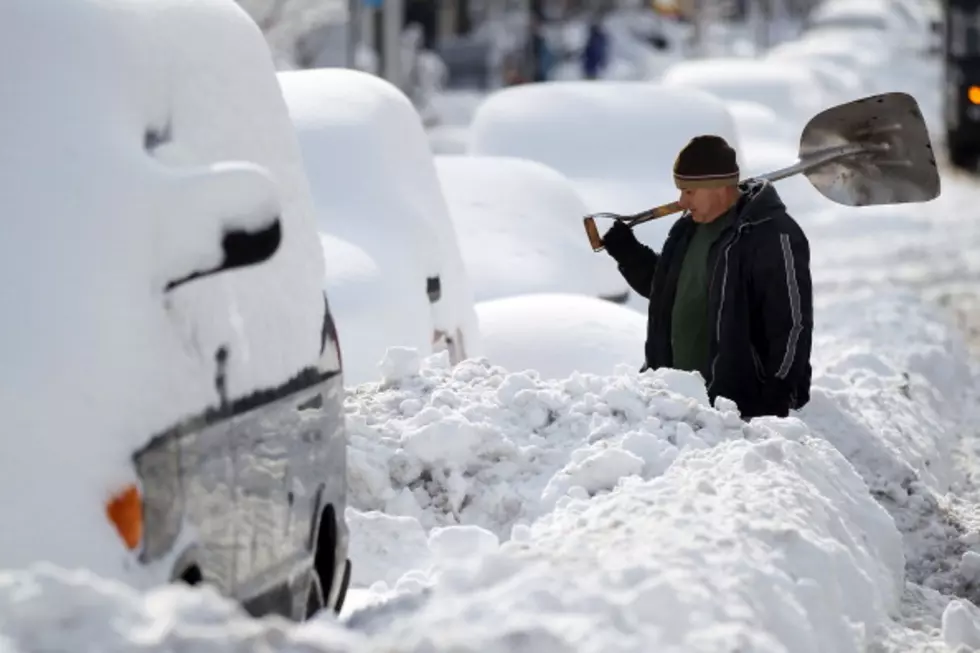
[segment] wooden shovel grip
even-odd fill
[[[639,224],[652,220],[667,216],[682,211],[682,208],[676,202],[672,202],[629,216],[622,216],[620,219],[625,222],[627,226],[631,228]],[[604,247],[603,242],[596,225],[594,217],[588,216],[584,218],[584,227],[591,246],[594,252],[600,252]]]
[[[591,215],[584,218],[584,227],[591,246],[594,252],[597,252],[602,250],[604,246],[596,225],[595,220]]]

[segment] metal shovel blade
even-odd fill
[[[842,205],[859,206],[923,202],[936,198],[940,193],[940,179],[935,157],[923,117],[915,99],[906,93],[892,92],[860,99],[826,109],[812,118],[802,132],[799,154],[802,166],[807,166],[808,160],[820,159],[823,152],[843,146],[860,145],[862,152],[804,170],[805,176],[823,196]]]

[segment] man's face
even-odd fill
[[[681,191],[678,203],[682,209],[689,211],[693,220],[699,223],[705,223],[710,222],[723,214],[733,203],[735,198],[734,187],[725,187],[723,188],[703,188],[685,189]]]

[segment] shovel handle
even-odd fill
[[[591,246],[594,252],[602,251],[604,246],[595,222],[596,218],[607,218],[623,221],[628,227],[632,228],[639,224],[683,211],[676,201],[632,215],[621,215],[610,213],[600,213],[587,216],[583,219],[585,230]]]

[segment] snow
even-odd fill
[[[436,167],[477,302],[534,292],[573,293],[602,297],[623,296],[630,290],[609,257],[595,255],[585,237],[581,218],[590,212],[571,181],[553,169],[531,160],[507,157],[458,156],[436,156]]]
[[[470,133],[469,154],[525,158],[548,165],[572,180],[591,212],[635,213],[677,199],[671,172],[677,153],[694,136],[705,132],[724,136],[742,157],[734,121],[722,101],[696,89],[670,88],[651,82],[599,81],[570,81],[505,88],[488,96],[475,112]],[[664,239],[674,218],[668,218],[641,226],[647,243],[657,244]]]
[[[934,503],[950,480],[948,444],[957,427],[952,420],[973,380],[960,340],[940,316],[909,291],[895,291],[833,298],[821,305],[816,387],[822,398],[789,419],[761,418],[745,423],[724,399],[709,407],[698,375],[670,370],[640,374],[628,368],[607,376],[576,372],[556,379],[475,359],[450,367],[444,354],[423,358],[408,349],[392,349],[384,382],[355,387],[349,397],[352,554],[363,606],[338,625],[328,618],[286,629],[279,621],[245,622],[211,593],[167,587],[141,597],[107,582],[44,567],[0,575],[0,633],[21,648],[85,638],[108,650],[127,650],[136,632],[159,633],[150,642],[210,651],[234,638],[328,651],[394,650],[571,651],[721,650],[855,652],[875,649],[903,633],[902,603],[912,576],[935,564],[933,580],[960,568],[970,575],[978,551],[935,551],[919,534],[938,531],[951,518]],[[950,599],[939,607],[939,636],[951,646],[976,640],[975,609]],[[111,613],[134,628],[95,629]],[[922,472],[910,485],[897,476],[904,468]],[[881,494],[917,487],[903,502]],[[223,633],[213,644],[203,633]]]
[[[642,362],[643,344],[646,338],[646,320],[643,314],[607,301],[580,295],[549,293],[535,293],[497,299],[478,303],[477,310],[487,358],[513,370],[533,369],[545,378],[564,378],[575,372],[599,374],[611,374],[620,363],[633,362],[638,369]]]
[[[106,499],[135,479],[130,456],[154,435],[216,404],[215,352],[224,345],[230,354],[226,379],[230,399],[281,384],[318,360],[323,319],[322,255],[313,237],[312,209],[298,150],[261,33],[234,3],[207,1],[157,3],[16,1],[8,3],[0,80],[9,92],[0,131],[5,144],[0,185],[5,207],[0,253],[6,311],[0,333],[4,377],[0,405],[8,434],[0,446],[5,500],[0,510],[4,531],[0,565],[14,568],[45,560],[91,568],[101,575],[143,583],[103,512]],[[166,284],[220,266],[224,232],[268,229],[279,223],[282,241],[272,258],[255,266],[200,278],[166,292]],[[151,581],[168,570],[150,569]],[[163,142],[148,151],[146,140]]]
[[[377,273],[371,288],[344,288],[348,275],[340,262],[329,261],[325,272],[350,384],[376,380],[380,362],[388,345],[418,346],[422,351],[432,351],[433,331],[437,329],[453,335],[460,331],[467,356],[481,352],[471,289],[419,115],[404,94],[388,82],[362,72],[337,68],[280,72],[277,76],[302,148],[303,157],[314,192],[319,231],[359,249],[372,260]],[[430,304],[426,280],[434,276],[441,280],[442,299]]]
[[[790,164],[797,133],[779,98],[755,97],[764,107],[649,82],[557,83],[502,90],[477,107],[465,157],[432,157],[417,114],[390,86],[344,70],[279,77],[303,148],[293,140],[268,59],[244,47],[258,35],[227,5],[195,0],[194,20],[158,5],[74,3],[55,13],[18,0],[11,34],[59,34],[57,59],[44,39],[6,40],[9,121],[0,122],[7,164],[0,178],[9,212],[0,254],[14,317],[0,328],[1,355],[9,375],[0,398],[12,434],[0,454],[8,495],[37,497],[0,508],[5,530],[0,576],[0,648],[16,651],[458,651],[551,653],[731,650],[822,653],[968,650],[980,647],[980,493],[977,488],[977,369],[963,334],[933,300],[972,290],[976,277],[975,181],[946,175],[943,198],[932,205],[844,209],[806,195],[802,178],[778,186],[810,237],[816,304],[812,401],[789,418],[742,421],[730,401],[709,404],[700,376],[672,370],[638,373],[646,324],[644,313],[563,289],[587,264],[564,239],[558,214],[578,229],[583,209],[631,211],[676,197],[668,172],[678,149],[695,133],[714,130],[737,144],[744,172]],[[303,344],[326,287],[354,381],[347,393],[349,507],[354,588],[344,615],[293,626],[278,619],[251,620],[211,590],[171,586],[142,591],[125,584],[117,539],[107,528],[64,549],[64,533],[89,529],[105,491],[127,481],[125,457],[147,432],[211,402],[213,343],[275,340],[270,361],[254,346],[235,372],[236,389],[274,381],[317,354]],[[166,302],[146,288],[221,259],[213,239],[225,226],[260,229],[279,217],[284,227],[282,249],[262,266],[189,283]],[[837,55],[861,40],[840,29],[843,45],[809,34],[787,58],[841,61],[869,78],[894,52]],[[483,331],[478,355],[456,365],[428,344],[437,321]],[[472,307],[490,273],[483,251],[512,252],[495,274],[519,271],[524,282]],[[418,282],[438,271],[456,280],[448,312],[432,314]],[[151,159],[138,150],[147,125],[161,132],[170,124],[174,140]],[[246,332],[223,312],[244,315],[272,305],[260,331]],[[179,37],[188,41],[187,60],[156,57],[159,44]],[[901,84],[914,85],[929,70],[900,59]],[[221,17],[231,38],[197,48]],[[191,52],[221,63],[208,73],[190,70]],[[66,447],[49,433],[69,433],[85,447]],[[85,89],[66,105],[52,89]],[[276,288],[275,297],[245,298],[248,289]],[[544,267],[566,255],[575,272]],[[513,241],[490,240],[519,223]],[[654,246],[656,224],[637,231]],[[57,557],[68,569],[30,563]],[[9,540],[30,546],[8,557]]]
[[[660,80],[665,85],[697,88],[728,101],[737,100],[760,103],[773,109],[798,134],[810,118],[830,104],[822,91],[820,82],[810,70],[805,67],[772,59],[719,58],[680,61],[666,70]]]

